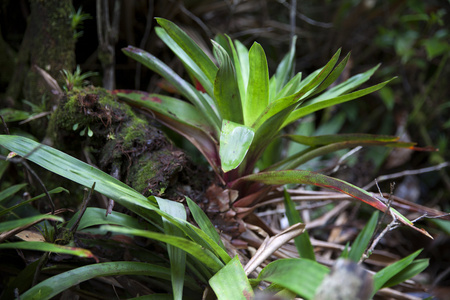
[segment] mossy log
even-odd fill
[[[99,168],[134,188],[146,196],[154,195],[172,199],[181,199],[184,194],[196,199],[207,185],[195,179],[208,180],[208,177],[196,175],[198,167],[193,165],[187,158],[184,152],[175,147],[166,137],[164,133],[149,121],[133,112],[129,106],[119,102],[115,96],[101,88],[88,87],[82,90],[71,91],[61,98],[59,105],[52,115],[47,133],[53,146],[65,152],[84,160],[88,160]],[[89,157],[84,157],[87,152]],[[203,169],[200,174],[205,174]]]

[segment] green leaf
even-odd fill
[[[10,122],[21,121],[26,119],[30,117],[31,115],[29,112],[17,110],[12,108],[3,108],[1,109],[0,110],[0,114],[3,118],[5,122]]]
[[[316,260],[315,256],[314,249],[311,243],[308,232],[305,230],[302,234],[295,238],[294,237],[294,242],[298,251],[300,257],[308,259],[315,261]],[[284,201],[286,217],[288,218],[289,224],[291,226],[298,223],[301,223],[302,221],[298,211],[295,209],[295,205],[291,198],[289,193],[284,188]]]
[[[47,194],[43,193],[39,195],[30,199],[23,201],[18,204],[7,208],[0,211],[0,216],[4,215],[22,206],[30,203],[38,199],[45,197],[46,195]],[[50,194],[59,193],[64,191],[65,192],[69,193],[69,191],[61,187],[58,187],[54,189],[47,192]]]
[[[253,129],[247,126],[235,123],[227,120],[223,120],[221,136],[220,137],[220,145],[219,150],[222,166],[223,171],[227,172],[234,169],[238,167],[244,159],[252,142],[254,135]]]
[[[16,228],[25,226],[42,221],[43,220],[51,220],[60,222],[64,222],[64,219],[60,217],[52,215],[38,215],[34,216],[11,221],[7,221],[0,223],[0,232],[3,232],[11,230]]]
[[[168,20],[161,18],[156,18],[157,22],[178,45],[195,63],[203,72],[207,77],[211,83],[214,82],[214,79],[217,72],[217,67],[199,46],[183,31],[176,25],[172,22]]]
[[[277,99],[262,108],[262,110],[257,110],[261,113],[255,117],[255,121],[252,125],[252,127],[257,129],[264,124],[267,120],[276,115],[281,116],[286,117],[284,112],[297,103],[311,94],[314,90],[332,71],[339,57],[340,51],[339,49],[332,58],[322,69],[318,70],[309,76],[302,82],[300,90],[294,94],[280,99]]]
[[[249,52],[249,79],[247,89],[247,93],[245,101],[243,104],[245,125],[250,127],[267,106],[269,102],[269,79],[267,61],[264,51],[261,45],[255,42]]]
[[[0,244],[0,249],[19,249],[26,250],[41,251],[73,255],[81,257],[90,258],[95,258],[95,256],[88,250],[80,248],[63,246],[45,242],[24,241],[20,242],[4,243]]]
[[[240,300],[240,299],[244,300],[253,299],[254,297],[254,293],[243,268],[237,256],[214,275],[209,281],[211,287],[214,291],[216,295],[219,300],[226,300],[233,299]]]
[[[390,287],[401,283],[419,274],[427,268],[429,264],[429,259],[418,259],[413,261],[406,267],[398,273],[389,279],[383,286],[384,287]]]
[[[275,95],[281,91],[281,90],[286,84],[290,79],[294,70],[294,62],[297,36],[294,36],[291,42],[291,46],[289,51],[282,60],[278,66],[274,76],[276,79],[276,91],[273,91]]]
[[[102,225],[119,225],[133,228],[142,229],[147,229],[150,225],[149,223],[141,222],[137,219],[133,217],[119,212],[113,211],[106,216],[106,210],[101,208],[92,207],[88,207],[84,213],[82,217],[78,226],[77,230],[82,230],[93,226]],[[77,212],[71,219],[66,226],[66,228],[71,228],[78,218],[80,212]]]
[[[282,171],[269,171],[245,176],[232,183],[232,186],[241,181],[255,181],[270,185],[299,184],[306,184],[319,186],[325,188],[332,189],[350,196],[366,203],[383,212],[387,212],[387,206],[381,201],[374,197],[368,192],[345,181],[314,172],[303,170],[286,170]],[[414,226],[414,224],[396,210],[391,208],[390,211],[397,217],[400,222],[409,227],[420,232],[428,237],[432,238],[424,229],[420,229]]]
[[[158,36],[177,56],[182,62],[185,67],[191,75],[195,77],[196,80],[198,80],[207,93],[212,96],[213,94],[213,83],[204,72],[200,66],[175,42],[166,31],[166,30],[160,27],[156,27],[155,31]]]
[[[204,212],[197,204],[188,197],[186,195],[186,200],[190,211],[195,221],[199,226],[202,231],[203,231],[223,249],[226,250],[221,239],[214,226],[211,222],[207,215]]]
[[[249,51],[242,43],[236,40],[234,42],[236,53],[237,54],[233,54],[234,58],[235,66],[238,78],[239,87],[241,92],[241,100],[243,104],[246,102],[247,88],[248,90],[249,74],[250,65],[249,58]],[[230,47],[233,43],[230,38]],[[231,48],[234,49],[234,47]]]
[[[325,108],[342,103],[356,99],[371,93],[380,89],[383,87],[393,79],[392,79],[371,87],[353,92],[342,96],[331,98],[325,98],[321,96],[313,99],[309,101],[305,104],[291,113],[291,114],[284,123],[283,127],[295,121],[302,117],[324,108]]]
[[[177,247],[192,255],[195,258],[201,262],[207,267],[214,272],[216,272],[221,269],[223,265],[215,255],[210,251],[206,249],[197,243],[181,237],[168,235],[166,234],[142,230],[136,229],[105,225],[100,228],[106,230],[113,232],[145,237],[151,239],[157,240]]]
[[[375,292],[382,288],[386,283],[397,275],[403,270],[411,264],[415,258],[419,255],[422,250],[418,250],[410,255],[388,266],[377,272],[374,276],[374,291],[372,297],[375,293]]]
[[[306,299],[313,299],[314,296],[317,289],[324,278],[329,272],[328,268],[314,261],[307,259],[294,259],[279,259],[267,265],[261,272],[258,277],[258,281],[269,281],[296,293],[300,296]]]
[[[374,233],[377,224],[379,212],[377,211],[372,214],[370,219],[363,229],[359,234],[352,245],[348,255],[349,259],[357,263],[359,262],[367,248],[370,241]]]
[[[231,60],[226,50],[213,40],[214,50],[218,59],[219,67],[214,83],[214,95],[216,99],[221,118],[233,121],[240,124],[244,123],[241,100],[235,69]]]
[[[380,135],[364,134],[338,134],[328,135],[314,136],[292,135],[289,134],[284,136],[297,143],[314,147],[319,146],[328,145],[334,143],[353,141],[359,141],[364,142],[368,141],[387,142],[394,142],[399,140],[399,137],[393,136]]]
[[[65,290],[80,283],[93,278],[109,276],[132,275],[150,276],[166,280],[170,280],[170,270],[166,268],[157,265],[139,262],[117,261],[119,262],[108,262],[89,265],[71,270],[54,276],[37,284],[20,296],[20,300],[41,300],[50,299]]]
[[[13,185],[5,189],[0,192],[0,203],[16,193],[26,186],[28,185],[25,183],[23,184],[21,184]]]
[[[151,223],[161,223],[160,215],[169,220],[181,229],[193,240],[199,245],[214,252],[225,264],[231,259],[227,253],[204,232],[191,224],[181,219],[175,218],[156,207],[156,199],[153,197],[146,198],[142,195],[125,184],[105,173],[85,163],[62,152],[45,145],[40,144],[30,139],[19,136],[4,135],[0,135],[0,145],[5,147],[21,156],[25,156],[29,160],[56,174],[60,175],[89,188],[91,188],[95,181],[95,190],[104,195],[137,214],[146,219]]]
[[[218,132],[220,124],[219,118],[215,110],[213,109],[214,105],[209,99],[203,95],[193,86],[182,78],[169,67],[157,58],[144,50],[130,46],[121,50],[128,56],[134,59],[162,76],[171,84],[176,87],[179,92],[185,97],[200,111],[211,126]]]
[[[181,248],[168,243],[167,248],[170,261],[171,271],[171,278],[172,288],[174,296],[174,300],[182,300],[183,294],[184,278],[186,266],[186,252]],[[156,197],[160,209],[166,213],[176,218],[186,221],[186,211],[183,204],[176,202]],[[164,234],[184,238],[185,236],[182,230],[177,227],[167,219],[163,218]]]

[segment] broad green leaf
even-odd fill
[[[242,81],[244,89],[243,90],[240,84],[240,89],[244,92],[244,96],[243,98],[241,93],[241,99],[243,103],[244,104],[246,100],[247,91],[248,87],[250,65],[249,58],[249,51],[242,43],[235,39],[234,43],[240,67],[240,73],[242,76]],[[236,70],[238,71],[238,69],[236,66]],[[230,39],[230,44],[232,43]]]
[[[324,99],[323,97],[319,98],[315,98],[307,102],[291,113],[291,114],[284,123],[282,127],[287,125],[302,117],[324,108],[328,107],[356,99],[371,93],[380,89],[392,80],[392,79],[371,87],[353,92],[342,96],[332,98],[328,98]]]
[[[419,254],[423,250],[418,250],[410,255],[388,266],[377,272],[374,276],[374,293],[380,289],[392,278],[398,274],[403,270],[408,267]]]
[[[218,59],[219,65],[219,69],[215,78],[214,85],[214,95],[216,99],[221,118],[235,122],[240,124],[244,123],[240,93],[234,66],[226,50],[217,43],[213,41],[214,51]]]
[[[243,104],[245,125],[250,127],[267,106],[269,102],[269,78],[267,60],[263,49],[261,45],[255,42],[249,52],[249,78],[245,102]]]
[[[163,77],[171,84],[176,87],[179,92],[185,97],[200,111],[211,126],[218,132],[220,124],[219,118],[216,112],[212,107],[212,103],[207,100],[208,98],[204,97],[195,87],[180,77],[177,73],[157,58],[144,50],[130,46],[121,50],[128,56],[143,64]]]
[[[203,72],[207,77],[211,83],[214,82],[214,79],[217,72],[217,67],[205,53],[187,34],[171,21],[161,18],[156,18],[158,23],[167,33],[173,40],[195,63]]]
[[[272,185],[297,184],[306,184],[319,186],[325,188],[332,189],[350,196],[366,203],[383,212],[387,212],[387,206],[380,200],[374,197],[368,192],[345,181],[327,176],[322,174],[304,170],[285,170],[283,171],[269,171],[248,175],[239,179],[239,180],[260,182],[265,184]],[[397,217],[400,222],[409,227],[420,232],[428,237],[433,238],[424,229],[420,229],[414,226],[412,222],[395,210],[391,208],[390,211]]]
[[[174,296],[174,300],[182,300],[183,295],[184,277],[186,269],[186,252],[181,248],[168,243],[167,248],[170,261],[171,271],[171,278],[172,288]],[[160,209],[166,213],[176,218],[186,221],[186,211],[183,204],[176,202],[156,197]],[[182,230],[180,229],[167,219],[163,218],[164,234],[184,238],[185,236]]]
[[[308,232],[305,230],[302,234],[295,238],[294,239],[294,244],[295,244],[300,257],[308,259],[315,261],[316,260],[315,256],[314,249],[311,243]],[[302,222],[299,212],[295,209],[295,205],[286,189],[284,189],[284,197],[285,213],[288,220],[290,226]]]
[[[9,207],[0,211],[0,216],[4,215],[20,207],[30,203],[36,200],[47,196],[45,195],[47,194],[43,193],[39,195],[28,200],[20,202],[19,204]],[[48,191],[49,194],[59,193],[64,191],[65,192],[69,193],[69,191],[61,187],[59,187],[52,190]]]
[[[60,217],[52,215],[37,215],[32,217],[22,218],[17,220],[1,222],[0,225],[0,232],[3,232],[11,230],[20,227],[30,225],[34,223],[39,222],[43,220],[51,220],[60,222],[64,222],[64,219]]]
[[[226,265],[213,276],[209,281],[211,287],[219,300],[226,300],[233,299],[240,300],[240,299],[244,300],[253,299],[254,297],[254,293],[243,268],[237,256]]]
[[[372,214],[370,219],[354,241],[348,254],[348,258],[353,261],[357,263],[359,262],[367,248],[370,241],[374,233],[377,224],[379,212],[377,211]]]
[[[211,270],[214,272],[216,272],[224,266],[214,254],[197,243],[187,239],[176,236],[166,235],[166,234],[142,230],[113,226],[104,225],[100,228],[113,232],[127,234],[144,237],[160,241],[177,247],[192,255],[195,258],[201,262]]]
[[[252,142],[254,135],[253,129],[247,126],[235,123],[227,120],[223,120],[222,129],[220,139],[220,145],[219,150],[222,166],[223,171],[227,172],[234,169],[238,167],[244,159]]]
[[[164,29],[160,27],[156,27],[155,31],[158,36],[177,56],[182,62],[185,67],[191,75],[195,77],[199,82],[208,94],[212,96],[213,94],[213,83],[204,72],[201,67],[197,64],[198,62],[193,60],[170,36]]]
[[[258,281],[269,281],[296,293],[300,296],[306,299],[313,299],[314,296],[317,289],[324,278],[329,272],[328,268],[314,261],[307,259],[298,259],[294,258],[292,259],[279,259],[267,265],[261,272],[258,277]]]
[[[241,44],[236,40],[236,48],[230,37],[226,36],[228,43],[228,47],[224,47],[225,49],[230,48],[229,54],[232,60],[235,69],[236,79],[240,95],[241,106],[246,100],[246,92],[248,81],[248,50]],[[239,43],[242,48],[240,54],[238,54],[237,47],[237,43]]]
[[[166,280],[170,280],[170,270],[166,268],[157,265],[139,262],[120,261],[116,262],[108,262],[89,265],[71,270],[54,276],[37,284],[20,296],[20,300],[43,300],[50,299],[67,289],[87,280],[98,277],[129,275],[137,275],[154,277]]]
[[[193,218],[200,228],[203,231],[223,249],[226,250],[221,239],[214,226],[211,222],[210,220],[203,210],[193,201],[188,197],[186,195],[186,199],[188,206]]]
[[[418,259],[413,261],[406,267],[398,273],[389,279],[383,286],[384,287],[390,287],[401,283],[419,274],[427,268],[429,264],[429,259]]]
[[[78,226],[77,230],[82,230],[93,226],[102,225],[120,225],[122,226],[140,229],[148,229],[149,223],[141,222],[137,219],[133,217],[119,212],[113,211],[106,216],[106,210],[101,208],[92,207],[88,207],[84,213],[82,217]],[[65,227],[67,228],[71,228],[78,218],[80,212],[77,212],[71,219]]]
[[[74,255],[79,257],[92,258],[96,259],[94,255],[88,250],[80,248],[64,246],[45,242],[25,241],[18,242],[4,243],[0,244],[0,249],[17,249],[39,251],[58,253]]]
[[[26,186],[28,185],[25,183],[23,184],[19,184],[11,186],[5,189],[0,192],[0,203],[16,193]]]

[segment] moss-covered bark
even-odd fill
[[[30,102],[35,104],[40,105],[43,97],[51,98],[48,90],[45,85],[43,79],[31,69],[35,65],[45,70],[60,83],[62,83],[62,79],[60,71],[64,69],[71,70],[75,67],[75,41],[71,24],[72,0],[30,0],[31,12],[26,32],[24,36],[18,56],[18,60],[15,71],[11,79],[7,92],[7,96],[14,100],[20,100],[22,92],[24,98]],[[34,127],[34,134],[40,138],[44,135],[46,125],[44,119],[37,121],[41,123]],[[46,109],[49,110],[55,103],[47,100]]]
[[[58,107],[52,116],[47,134],[54,146],[72,155],[80,156],[83,149],[88,149],[92,162],[104,171],[128,184],[146,196],[155,195],[175,199],[186,193],[185,185],[190,185],[194,168],[183,153],[167,140],[162,131],[155,127],[143,118],[136,115],[128,106],[117,101],[116,97],[105,90],[100,88],[89,87],[82,90],[72,91],[62,98]],[[188,190],[196,193],[206,185],[197,185],[197,187],[190,186]]]

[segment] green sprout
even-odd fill
[[[86,79],[92,76],[96,76],[99,74],[96,72],[89,71],[82,74],[81,70],[79,65],[77,65],[76,70],[72,73],[64,69],[61,72],[64,78],[65,83],[63,87],[64,91],[70,91],[74,89],[75,88],[81,88],[89,83]]]
[[[84,25],[82,25],[85,20],[93,18],[88,14],[82,12],[82,7],[79,7],[77,11],[76,11],[74,7],[72,7],[72,10],[69,16],[71,19],[71,27],[73,31],[73,38],[76,40],[83,35],[83,31],[77,31],[77,29],[82,29]]]

